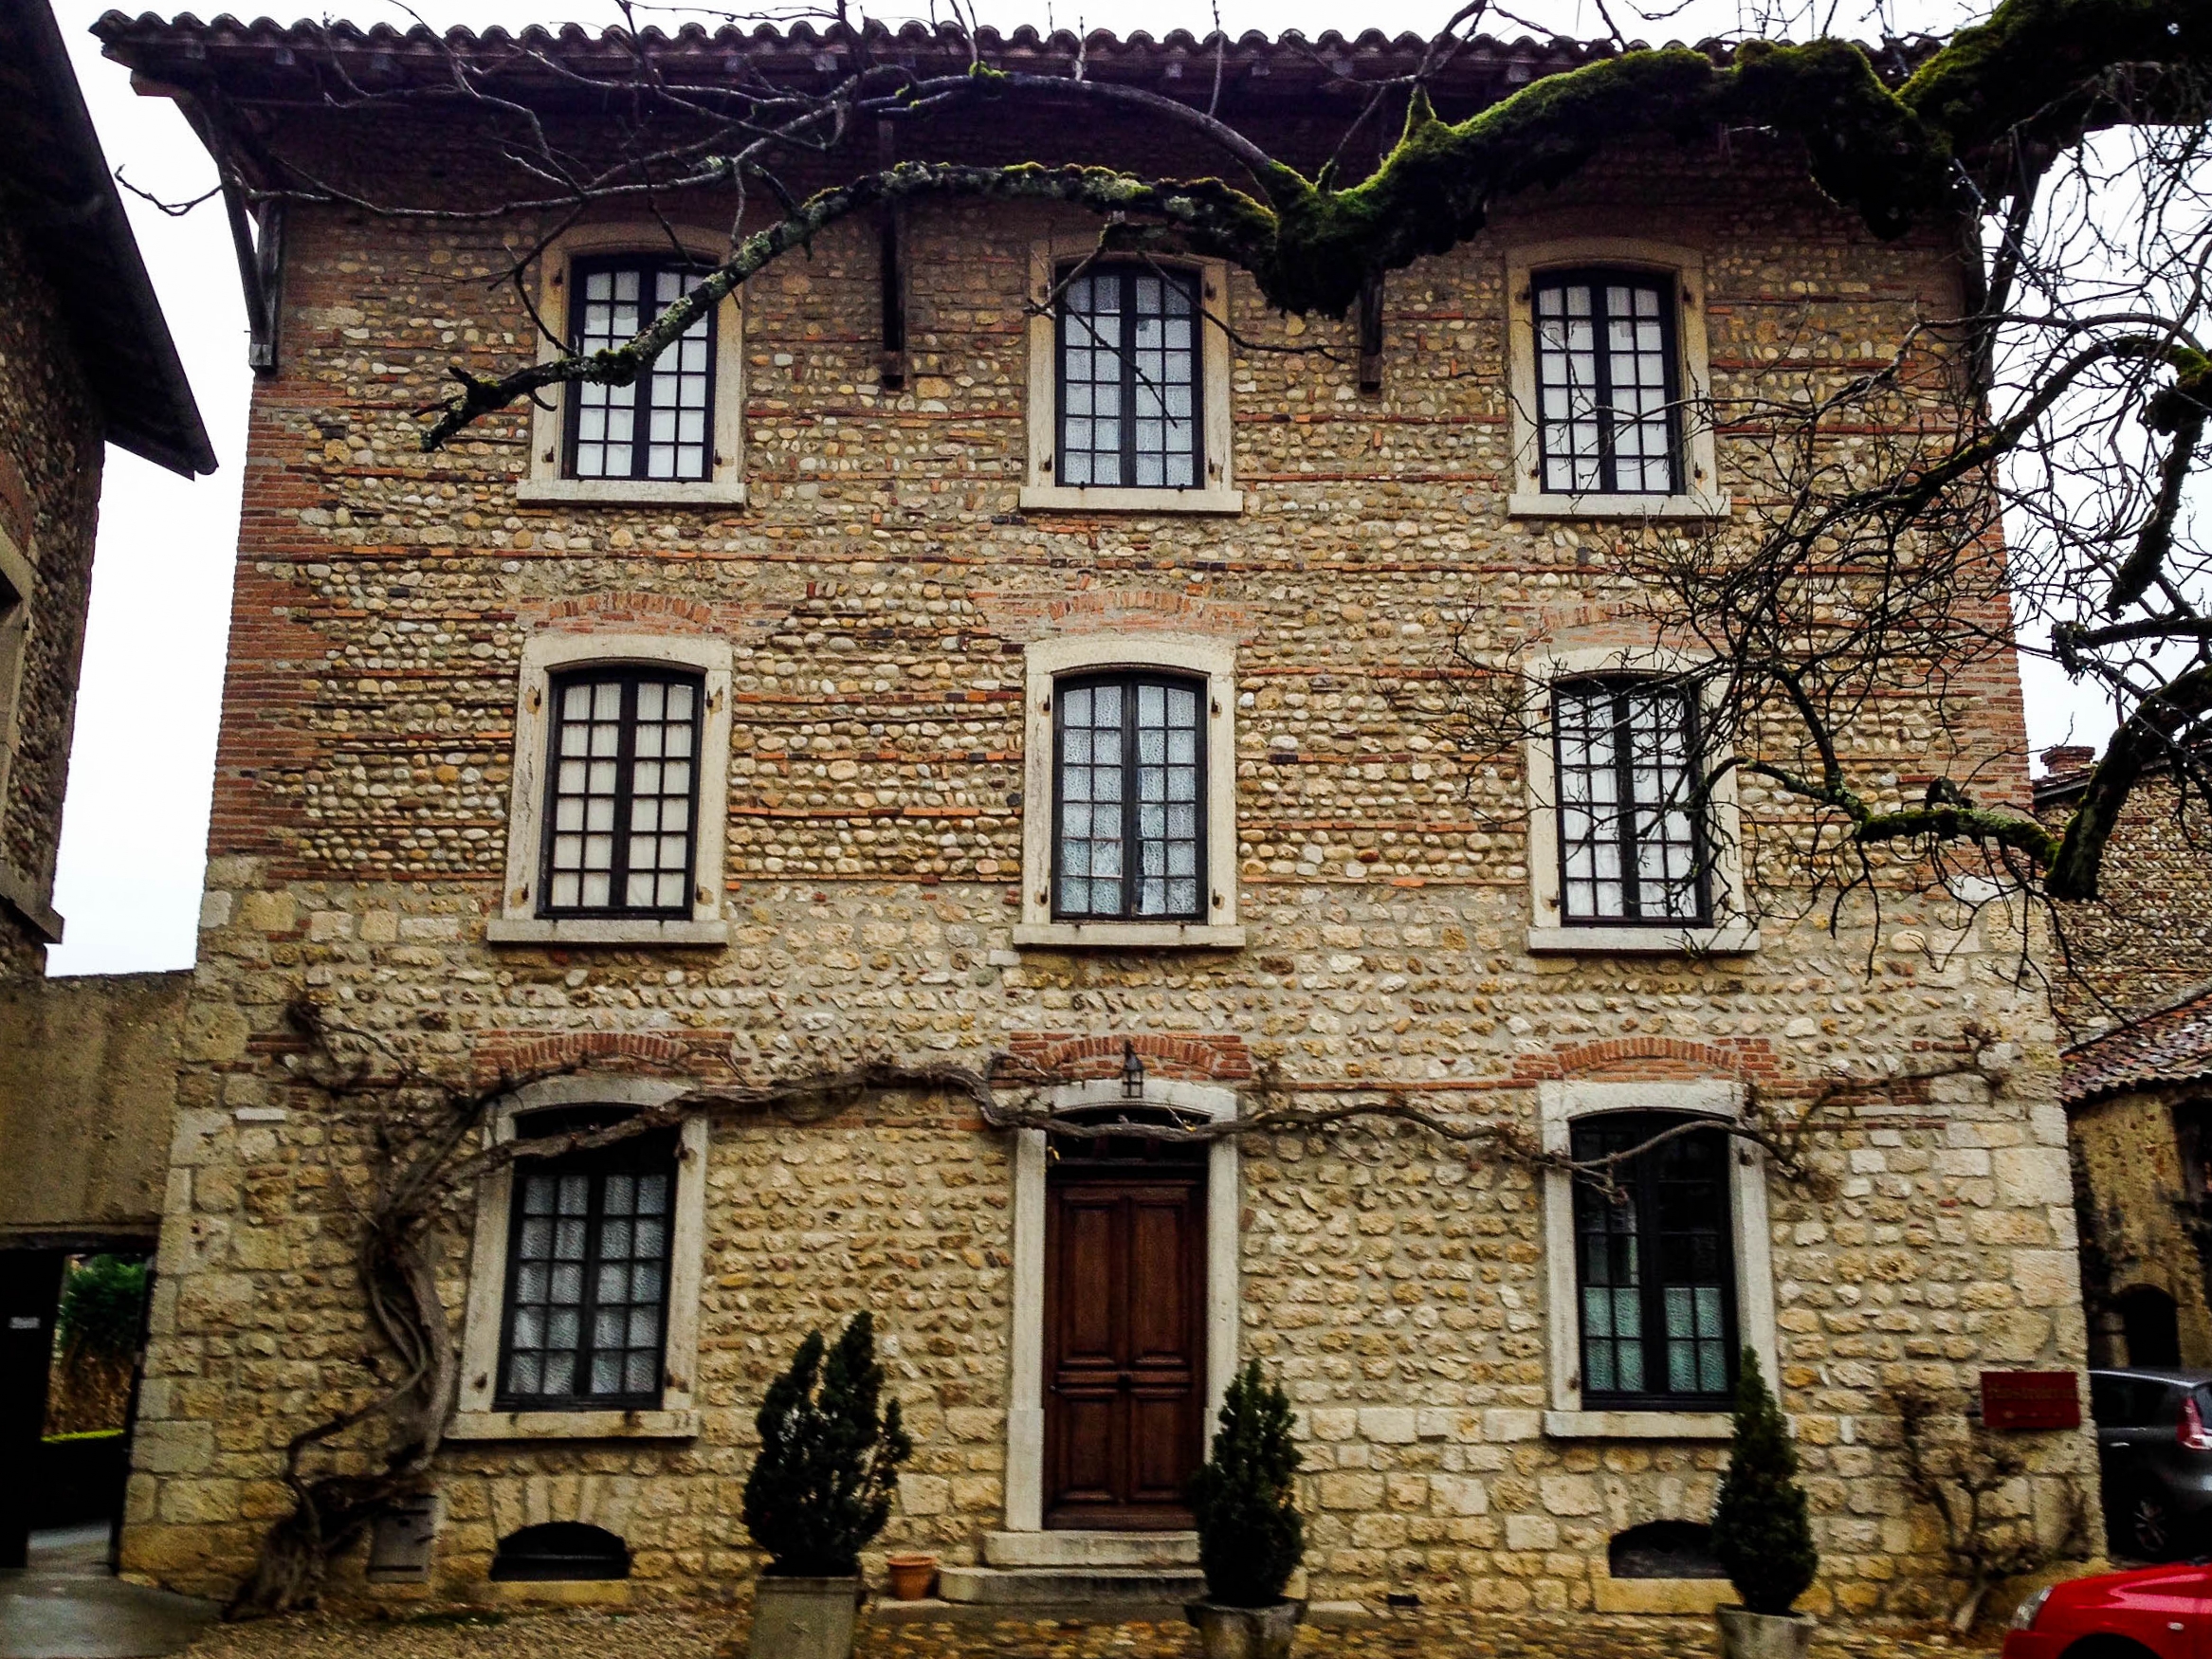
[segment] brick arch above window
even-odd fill
[[[743,364],[741,288],[717,307],[712,326],[708,471],[704,478],[676,479],[575,477],[569,434],[575,387],[549,388],[531,414],[531,442],[526,469],[517,487],[518,501],[525,504],[626,505],[648,504],[725,506],[744,503],[742,440]],[[539,360],[555,360],[561,351],[558,342],[572,338],[579,265],[631,254],[649,260],[674,256],[668,227],[649,221],[576,225],[548,245],[537,261],[537,310],[545,331],[539,339]],[[720,232],[678,225],[673,236],[686,257],[713,264],[725,256],[727,241]]]
[[[1016,1032],[1009,1042],[1014,1057],[1058,1083],[1120,1079],[1125,1045],[1134,1048],[1150,1075],[1165,1080],[1223,1083],[1249,1081],[1254,1074],[1254,1060],[1245,1041],[1236,1035],[1195,1032],[1155,1032],[1088,1035]]]

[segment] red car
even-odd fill
[[[2177,1562],[2130,1571],[2074,1579],[2037,1592],[2020,1606],[2004,1643],[2002,1659],[2141,1659],[2148,1653],[2162,1659],[2205,1659],[2212,1654],[2212,1562]]]

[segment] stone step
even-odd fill
[[[946,1602],[1000,1606],[1124,1604],[1176,1604],[1203,1595],[1204,1577],[1197,1567],[1061,1567],[1017,1568],[943,1566],[939,1573],[939,1594]]]
[[[1198,1542],[1196,1531],[1143,1532],[1091,1530],[1059,1530],[1051,1531],[986,1533],[981,1553],[986,1565],[1001,1568],[1055,1568],[1191,1567],[1198,1562]]]

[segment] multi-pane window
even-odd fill
[[[1569,682],[1553,687],[1563,919],[1570,924],[1702,923],[1709,918],[1710,883],[1701,797],[1693,689],[1674,683],[1609,679]]]
[[[504,1320],[497,1404],[499,1410],[653,1407],[661,1398],[676,1159],[673,1137],[664,1132],[550,1159],[518,1161],[514,1169]],[[529,1139],[594,1126],[591,1116],[550,1112],[524,1120],[518,1132]]]
[[[1120,675],[1062,681],[1056,686],[1054,915],[1063,919],[1204,920],[1204,688],[1201,683],[1146,675]]]
[[[579,479],[704,480],[712,475],[712,319],[710,313],[698,319],[628,386],[576,383],[568,438],[570,476]],[[677,261],[632,257],[616,260],[577,261],[573,270],[575,324],[571,345],[583,355],[624,345],[698,282],[701,271]]]
[[[1198,388],[1202,357],[1197,278],[1190,273],[1147,265],[1093,264],[1062,278],[1058,328],[1059,420],[1056,478],[1062,485],[1162,488],[1198,488],[1204,477]]]
[[[1539,428],[1543,489],[1548,493],[1673,494],[1682,490],[1673,286],[1664,280],[1620,272],[1587,271],[1540,276],[1533,285]]]
[[[551,757],[541,912],[549,915],[688,916],[695,837],[702,692],[698,679],[641,669],[601,669],[558,676],[552,683]]]
[[[1650,1144],[1683,1120],[1642,1113],[1582,1119],[1572,1125],[1571,1155],[1584,1164],[1643,1147],[1647,1149],[1611,1167],[1610,1184],[1578,1173],[1574,1184],[1577,1285],[1581,1350],[1581,1391],[1584,1406],[1710,1407],[1727,1399],[1734,1385],[1736,1340],[1728,1180],[1728,1137],[1723,1128],[1698,1129]]]

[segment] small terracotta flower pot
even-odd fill
[[[933,1553],[897,1553],[886,1557],[891,1597],[900,1601],[916,1601],[926,1598],[937,1572],[938,1559]]]

